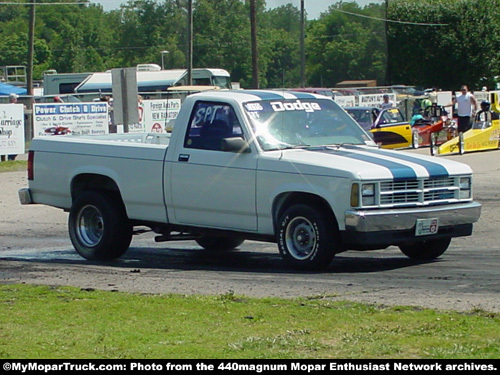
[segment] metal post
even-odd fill
[[[36,0],[32,0],[29,10],[29,20],[28,43],[28,63],[26,88],[27,90],[27,95],[29,95],[29,104],[26,109],[25,118],[25,141],[31,141],[33,134],[33,115],[32,117],[34,100],[33,95],[33,75],[34,53],[34,42],[35,20],[35,16]]]

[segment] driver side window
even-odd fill
[[[241,126],[238,120],[234,110],[229,104],[213,102],[208,102],[200,101],[195,104],[191,117],[187,131],[184,144],[186,148],[222,151],[222,140],[225,138],[239,137],[244,138]]]

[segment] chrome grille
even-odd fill
[[[458,199],[458,194],[459,190],[458,183],[458,179],[451,177],[444,178],[422,179],[403,181],[396,181],[380,182],[380,187],[379,202],[381,206],[388,205],[395,206],[408,206],[436,204],[442,201],[448,201]]]

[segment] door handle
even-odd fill
[[[190,157],[190,155],[188,154],[180,154],[178,158],[178,161],[181,162],[188,162]]]

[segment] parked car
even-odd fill
[[[398,108],[394,108],[382,109],[374,107],[349,107],[344,109],[366,130],[371,133],[375,142],[383,148],[399,148],[410,147],[416,143],[414,137],[418,137],[418,133],[413,134],[411,125],[405,120],[403,115]]]

